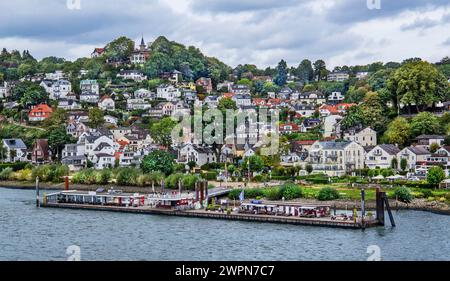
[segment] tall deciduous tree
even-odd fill
[[[164,118],[160,121],[153,124],[150,128],[150,133],[155,142],[162,145],[169,148],[172,143],[172,138],[171,134],[173,129],[176,125],[177,123],[169,117],[165,117],[167,118]]]
[[[313,80],[314,78],[314,70],[312,66],[312,64],[310,60],[304,59],[299,65],[296,70],[296,74],[299,79],[304,83],[307,83]]]
[[[281,87],[285,85],[287,80],[287,65],[286,61],[282,60],[278,63],[277,69],[277,73],[275,78],[274,81],[275,84]]]
[[[174,169],[173,164],[174,166],[174,159],[172,155],[170,153],[163,151],[157,150],[159,151],[154,151],[149,154],[150,155],[145,156],[141,164],[141,166],[142,170],[146,173],[155,172],[161,172],[165,174],[166,175],[168,175],[172,173]]]
[[[437,134],[441,133],[442,128],[439,122],[439,120],[436,116],[429,112],[423,112],[421,113],[420,113],[412,119],[411,126],[412,133],[413,137],[416,137],[422,134]]]
[[[89,111],[88,119],[89,117],[89,126],[93,128],[97,128],[103,125],[105,121],[104,119],[104,115],[103,111],[98,108],[94,108]]]
[[[316,80],[321,81],[326,75],[327,70],[326,67],[326,63],[322,60],[316,60],[318,61],[314,62],[314,76],[318,79]]]
[[[409,106],[410,111],[412,106],[414,106],[419,113],[428,105],[435,105],[436,102],[442,101],[448,97],[448,85],[446,77],[436,69],[437,68],[428,62],[420,61],[413,61],[404,64],[402,67],[396,70],[388,81],[388,88],[398,101]]]
[[[411,126],[409,122],[405,118],[401,117],[398,117],[395,119],[389,124],[384,136],[385,141],[391,144],[396,144],[400,146],[404,146],[409,139],[411,135]]]

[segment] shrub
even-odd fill
[[[238,200],[239,198],[240,193],[241,195],[242,189],[233,189],[233,191],[232,189],[228,195],[228,198],[232,200]]]
[[[262,189],[256,188],[252,188],[250,189],[246,189],[244,193],[246,198],[252,198],[257,199],[255,198],[260,197],[264,196],[264,190]]]
[[[111,170],[107,169],[106,169],[96,172],[96,184],[108,184],[111,179],[112,175],[112,174]]]
[[[423,196],[423,198],[433,197],[434,196],[431,190],[422,190],[421,192]]]
[[[130,168],[122,168],[121,170],[120,168],[116,176],[117,183],[120,185],[127,185],[132,186],[137,184],[137,178],[139,175],[138,171],[136,169]]]
[[[282,195],[279,188],[269,188],[265,190],[264,195],[268,200],[280,200],[282,197]]]
[[[254,182],[258,182],[260,183],[266,181],[267,177],[266,179],[266,176],[262,175],[255,175],[257,176],[253,177],[252,181]]]
[[[169,188],[174,189],[178,189],[178,182],[183,179],[183,177],[184,175],[180,173],[175,173],[177,174],[173,174],[167,177],[165,183],[166,183],[166,187]]]
[[[195,185],[196,183],[199,179],[199,177],[195,175],[184,175],[182,179],[184,189],[193,190],[195,189]]]
[[[291,200],[295,199],[300,198],[303,196],[303,190],[297,185],[293,183],[284,183],[286,184],[282,185],[280,191],[283,197],[287,200]]]
[[[14,172],[25,169],[26,168],[29,166],[29,163],[25,162],[18,162],[16,163],[0,163],[0,171],[1,171],[7,168],[12,168],[12,169]]]
[[[25,169],[18,171],[13,174],[13,176],[14,180],[21,181],[31,181],[32,179],[32,170],[30,169]]]
[[[410,203],[413,199],[413,197],[410,190],[408,188],[404,187],[397,187],[394,192],[394,196],[401,202],[406,203]]]
[[[64,180],[64,176],[66,176],[69,174],[69,170],[68,166],[56,164],[57,165],[44,165],[38,166],[33,168],[31,177],[34,179],[34,178],[39,177],[40,181],[45,182],[52,182],[56,183],[63,182]]]
[[[10,177],[13,173],[13,169],[8,167],[8,168],[3,169],[0,173],[0,180],[9,180]]]
[[[320,190],[317,196],[317,199],[320,201],[328,201],[335,200],[340,198],[339,192],[336,189],[328,187],[325,187]]]
[[[217,180],[217,174],[218,176],[217,172],[213,171],[207,171],[209,172],[204,172],[202,173],[202,177],[203,179],[213,181]]]

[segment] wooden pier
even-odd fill
[[[42,207],[71,209],[101,211],[116,212],[142,214],[161,215],[185,217],[215,219],[241,221],[245,221],[265,223],[291,224],[296,225],[314,226],[353,229],[362,229],[362,226],[360,222],[349,221],[331,220],[331,218],[306,218],[268,215],[261,215],[234,213],[230,214],[211,211],[197,210],[182,211],[176,210],[157,209],[149,207],[128,207],[106,206],[82,204],[52,203],[42,204]],[[379,222],[375,219],[370,221],[365,221],[365,228],[375,227],[379,226]]]

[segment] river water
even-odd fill
[[[284,261],[339,260],[365,260],[380,256],[382,260],[450,260],[450,217],[424,212],[402,210],[394,214],[398,226],[395,228],[385,227],[370,229],[365,231],[289,225],[273,224],[146,215],[73,210],[36,208],[34,190],[17,190],[0,188],[0,260],[49,260],[64,261],[74,253],[66,253],[67,248],[73,246],[80,250],[81,260],[187,260],[191,261],[204,260],[227,261],[231,260],[248,261],[278,260]]]

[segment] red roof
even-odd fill
[[[46,104],[41,104],[36,106],[35,106],[28,114],[30,118],[38,117],[39,118],[49,118],[53,111],[51,107],[50,107]]]
[[[101,54],[105,52],[105,48],[95,48],[94,50],[94,54],[95,53]]]
[[[337,114],[347,110],[349,108],[356,105],[357,104],[345,103],[339,103],[341,104],[331,105],[322,105],[320,108],[320,110],[327,110],[332,114]]]
[[[285,124],[281,124],[280,127],[280,132],[291,131],[291,132],[295,132],[299,131],[299,126],[297,124],[293,123],[287,123]],[[291,128],[286,128],[289,127]]]
[[[227,98],[231,99],[234,95],[233,93],[224,93],[223,96],[223,98]]]
[[[254,98],[252,101],[254,105],[261,106],[266,104],[266,100],[262,98]]]
[[[317,141],[311,140],[304,140],[302,141],[296,141],[295,143],[298,145],[312,145]]]

